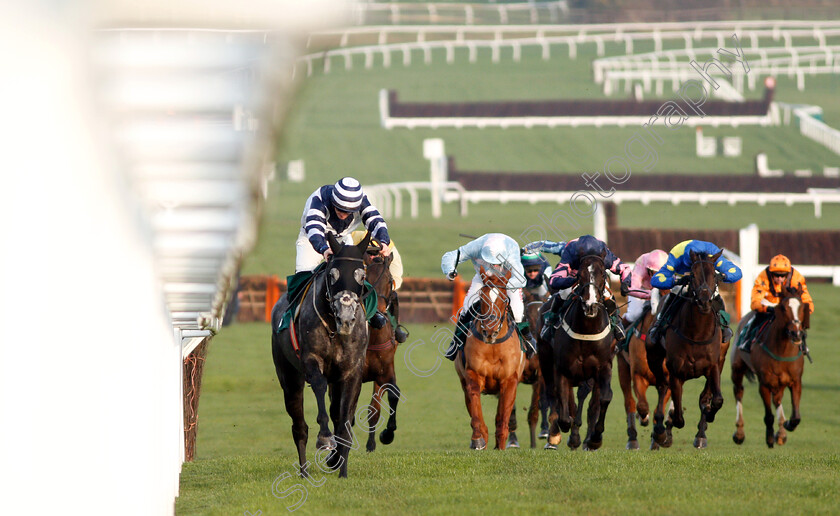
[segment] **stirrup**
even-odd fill
[[[454,339],[453,339],[449,347],[444,354],[444,357],[451,361],[454,361],[457,355],[458,349],[459,349]]]

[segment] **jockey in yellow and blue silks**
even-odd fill
[[[691,260],[690,255],[692,251],[702,256],[711,257],[722,251],[719,247],[712,243],[699,240],[685,240],[672,248],[664,265],[651,279],[651,286],[662,290],[671,289],[677,281],[676,276],[682,276],[689,273],[691,269]],[[741,279],[742,275],[740,268],[722,255],[714,264],[715,270],[720,273],[725,283],[732,283]],[[721,315],[723,342],[727,342],[732,337],[732,332],[728,325],[729,316],[725,311],[723,299],[716,290],[713,300],[713,307]],[[669,294],[666,298],[664,304],[655,323],[651,329],[651,338],[656,339],[661,320],[667,312],[675,297]]]

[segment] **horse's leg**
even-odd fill
[[[532,392],[531,401],[527,415],[530,434],[530,448],[536,448],[536,443],[537,437],[536,432],[536,428],[539,421],[540,411],[540,400],[543,388],[543,384],[538,379],[532,386]]]
[[[507,443],[506,448],[519,448],[520,446],[515,431],[517,428],[516,409],[515,402],[510,414],[508,424],[508,430],[509,430]],[[501,395],[499,398],[499,408],[501,408]],[[497,427],[498,430],[498,424]]]
[[[587,382],[582,382],[577,389],[577,403],[572,392],[569,392],[569,402],[570,410],[574,413],[574,417],[570,431],[569,440],[567,444],[571,449],[576,449],[581,445],[580,430],[583,422],[582,417],[585,398],[593,391],[591,385]]]
[[[746,364],[740,357],[736,350],[731,363],[731,378],[733,385],[733,392],[735,400],[736,410],[736,422],[735,420],[736,430],[731,437],[736,444],[742,444],[745,439],[743,411],[743,406],[742,401],[744,392],[743,381],[746,369]]]
[[[373,391],[369,408],[369,413],[367,414],[368,422],[368,439],[366,445],[366,451],[371,452],[375,451],[376,447],[376,441],[375,436],[377,424],[379,420],[381,407],[381,402],[380,383],[376,380],[373,381]]]
[[[335,386],[341,384],[340,389],[334,389],[334,403],[339,403],[338,417],[340,425],[336,430],[337,452],[333,451],[330,456],[339,455],[339,478],[347,478],[347,466],[349,451],[358,447],[351,425],[361,388],[361,374],[343,378],[343,382],[336,382]],[[332,463],[328,460],[328,465],[335,467]]]
[[[519,381],[518,374],[514,374],[500,382],[500,389],[498,399],[497,414],[495,420],[496,429],[495,433],[496,443],[495,448],[503,450],[507,448],[507,444],[509,429],[509,422],[515,406],[517,388]]]
[[[707,441],[705,432],[708,426],[708,415],[711,409],[712,390],[710,386],[710,381],[707,379],[699,398],[700,418],[697,426],[698,430],[697,434],[695,436],[694,447],[700,449],[707,447]]]
[[[607,410],[612,398],[611,379],[612,374],[610,361],[599,371],[599,377],[595,384],[595,389],[593,392],[597,394],[598,403],[595,407],[597,411],[597,416],[594,427],[594,432],[590,432],[588,448],[592,450],[597,450],[602,444],[605,427],[605,418]],[[590,401],[590,405],[595,404],[595,396]],[[638,442],[636,446],[638,449]]]
[[[710,423],[714,422],[717,413],[723,405],[724,401],[722,394],[721,383],[721,368],[718,364],[714,364],[711,368],[709,375],[707,378],[707,382],[711,397],[709,403],[709,409],[706,420]]]
[[[320,364],[313,357],[303,363],[306,380],[312,388],[317,404],[317,416],[316,420],[319,426],[319,432],[316,443],[316,448],[326,448],[331,449],[335,448],[335,440],[329,428],[329,418],[325,401],[328,385],[327,380],[321,372]]]
[[[465,377],[463,381],[466,407],[470,416],[470,423],[472,431],[470,449],[486,449],[488,432],[484,421],[480,397],[481,393],[483,389],[484,379],[471,370],[465,370]]]
[[[773,402],[776,409],[777,431],[774,437],[777,445],[783,445],[786,443],[787,437],[786,431],[784,425],[786,421],[782,401],[783,403],[784,388],[781,388],[773,394]]]
[[[683,388],[683,380],[679,379],[672,373],[669,378],[669,382],[673,404],[673,409],[669,413],[673,426],[677,428],[682,428],[685,426],[685,422],[683,414],[682,398]]]
[[[763,384],[759,384],[759,392],[765,407],[765,414],[764,419],[766,430],[766,445],[771,448],[775,445],[774,430],[774,425],[775,419],[772,407],[773,395],[769,387]]]
[[[802,388],[801,379],[794,381],[789,387],[791,395],[792,409],[792,416],[790,420],[784,423],[784,428],[789,431],[794,431],[800,422],[801,421],[800,408],[799,410],[800,404]]]
[[[280,377],[281,385],[283,390],[285,407],[287,412],[292,420],[292,434],[299,456],[300,474],[303,478],[309,475],[306,457],[306,447],[308,440],[308,425],[306,424],[303,406],[303,400],[304,380],[301,375],[290,371]]]
[[[639,449],[635,424],[637,405],[632,393],[631,380],[631,370],[630,365],[623,353],[618,353],[617,360],[620,386],[623,394],[625,411],[627,422],[627,429],[628,441],[626,447],[628,449]]]
[[[380,442],[386,445],[391,444],[394,439],[394,433],[397,428],[396,415],[398,403],[402,393],[396,383],[396,379],[394,370],[393,361],[390,366],[390,379],[381,387],[386,390],[390,409],[389,416],[386,427],[380,434]],[[381,391],[380,396],[381,399]]]
[[[557,402],[558,410],[558,424],[560,432],[568,432],[571,428],[573,420],[572,419],[570,403],[571,393],[572,386],[568,378],[563,375],[558,375],[558,398]]]

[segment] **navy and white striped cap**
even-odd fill
[[[360,209],[363,197],[363,192],[360,183],[355,179],[351,177],[344,177],[335,183],[332,194],[332,201],[336,209],[347,212],[354,212]]]

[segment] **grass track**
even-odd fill
[[[770,450],[763,444],[763,412],[755,384],[748,386],[745,397],[746,443],[739,447],[731,442],[734,410],[727,364],[723,382],[725,405],[708,432],[710,448],[701,452],[690,447],[698,416],[696,401],[702,383],[696,379],[686,385],[687,428],[675,431],[675,444],[670,450],[628,452],[623,449],[626,439],[622,398],[614,375],[614,398],[608,413],[604,447],[596,453],[573,452],[562,446],[556,453],[530,449],[476,452],[467,451],[470,431],[462,393],[451,365],[446,361],[433,375],[423,378],[411,374],[405,363],[406,344],[398,353],[398,381],[403,393],[395,442],[370,454],[360,450],[351,452],[348,481],[328,477],[324,486],[308,488],[308,497],[299,514],[351,514],[387,512],[397,514],[530,514],[554,511],[594,514],[651,512],[655,514],[728,514],[750,511],[769,514],[833,512],[840,483],[840,446],[834,436],[840,417],[834,408],[840,387],[835,379],[840,359],[834,352],[840,309],[840,292],[831,286],[815,284],[811,288],[818,306],[809,340],[816,363],[806,366],[801,426],[789,435],[788,445]],[[272,482],[285,471],[293,474],[295,459],[290,433],[290,421],[283,408],[281,390],[274,375],[266,323],[250,323],[226,327],[210,345],[199,414],[197,461],[184,465],[177,514],[199,514],[285,514],[294,497],[283,500],[272,495]],[[431,369],[435,362],[434,325],[413,326],[411,342],[419,342],[410,355],[416,369]],[[314,437],[314,398],[307,390],[306,403],[311,434],[309,452],[312,457]],[[520,388],[517,405],[522,426],[530,387]],[[496,399],[484,396],[485,420],[492,424]],[[358,406],[366,405],[371,386],[365,384]],[[640,443],[648,442],[651,427],[640,429]],[[283,490],[297,483],[291,477],[279,483]],[[520,431],[520,440],[527,444],[527,436]],[[761,489],[745,488],[746,482]]]

